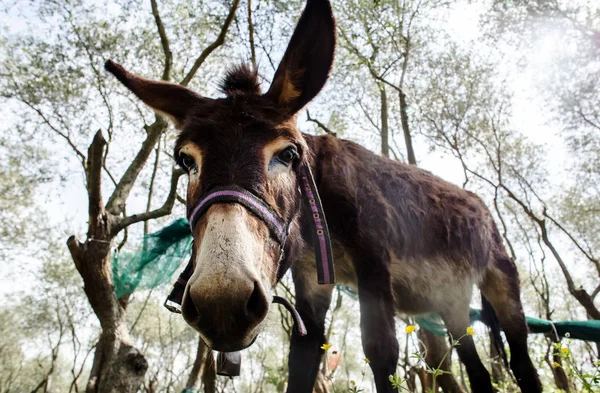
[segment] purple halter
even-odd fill
[[[289,233],[289,223],[285,222],[271,207],[266,201],[245,190],[235,186],[212,189],[198,202],[189,215],[188,220],[192,231],[197,220],[215,203],[237,203],[243,206],[263,221],[269,229],[272,236],[278,243],[281,249],[281,261],[286,240]],[[335,283],[332,250],[328,227],[316,185],[309,167],[303,164],[298,171],[298,175],[301,181],[301,189],[306,213],[310,218],[312,231],[312,242],[314,247],[317,267],[318,283],[322,285]],[[190,261],[175,283],[172,291],[165,302],[165,306],[169,311],[179,313],[186,286],[193,272],[193,261]],[[306,330],[298,313],[286,299],[274,295],[273,302],[284,305],[292,314],[296,323],[296,327],[300,335],[306,335]]]

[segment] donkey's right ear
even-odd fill
[[[121,83],[135,94],[140,100],[160,114],[166,116],[172,120],[177,128],[182,128],[185,118],[192,112],[193,108],[207,99],[182,86],[175,84],[166,82],[149,80],[135,75],[127,71],[120,65],[108,60],[105,64],[105,69],[114,75]]]
[[[329,0],[307,0],[307,4],[294,32],[281,62],[274,76],[271,86],[265,96],[276,102],[290,115],[295,114],[319,93],[327,80],[334,58],[336,39],[335,22]]]

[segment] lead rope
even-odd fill
[[[218,375],[230,377],[231,378],[240,375],[241,363],[241,352],[238,351],[234,352],[221,352],[217,353],[216,371]],[[290,313],[292,315],[297,333],[301,336],[307,336],[307,331],[302,319],[295,307],[285,298],[275,295],[273,298],[272,303],[283,305]]]
[[[295,307],[286,299],[282,297],[278,296],[273,296],[272,302],[283,305],[291,314],[294,321],[297,333],[301,336],[307,336],[307,331],[305,325],[300,315]]]

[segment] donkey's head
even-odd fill
[[[298,218],[300,206],[298,169],[310,160],[305,141],[296,127],[296,113],[318,94],[325,83],[333,61],[335,42],[335,27],[330,5],[327,0],[309,0],[268,91],[261,95],[256,72],[243,66],[229,72],[221,85],[226,98],[208,99],[180,85],[152,81],[135,76],[109,60],[105,67],[148,106],[171,119],[180,131],[174,153],[177,163],[188,172],[187,208],[194,241],[193,256],[193,272],[188,282],[182,304],[182,313],[187,322],[200,332],[205,342],[215,350],[232,351],[248,347],[254,340],[271,304],[272,290],[290,264],[289,256],[300,243]]]

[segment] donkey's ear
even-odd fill
[[[159,81],[153,81],[135,75],[127,71],[120,65],[108,60],[105,64],[105,69],[111,73],[124,85],[146,104],[160,114],[166,116],[172,120],[177,128],[182,128],[185,119],[194,107],[206,99],[190,90],[180,85]]]
[[[297,25],[287,49],[275,75],[269,90],[265,95],[283,107],[289,115],[293,115],[316,96],[324,85],[328,77],[334,58],[336,36],[335,31],[335,23],[332,13],[331,5],[328,0],[307,0],[307,5]]]

